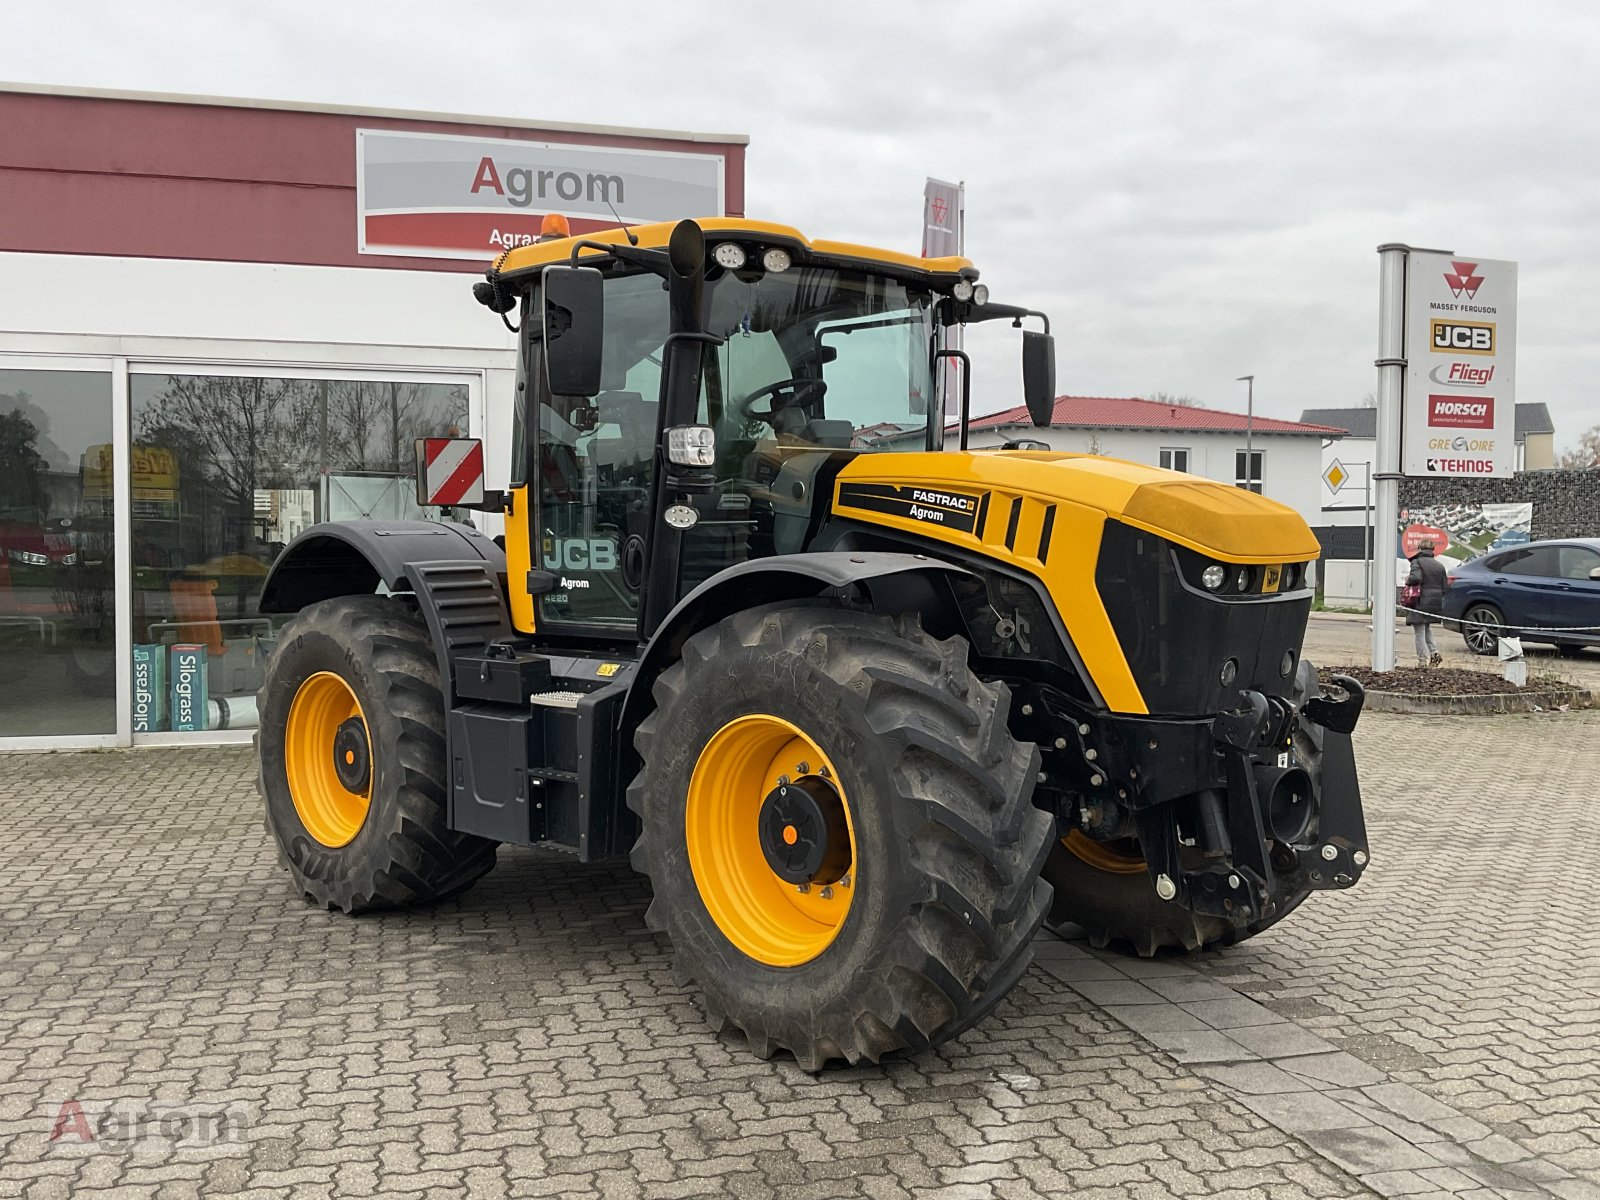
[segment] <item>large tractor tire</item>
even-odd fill
[[[932,1046],[961,1032],[995,1007],[1025,969],[1050,896],[1039,875],[1054,833],[1054,819],[1031,804],[1039,753],[1008,734],[1009,689],[973,675],[963,640],[935,641],[915,621],[827,606],[794,606],[739,613],[695,635],[654,687],[655,709],[636,732],[642,767],[627,796],[642,825],[631,859],[655,889],[646,920],[673,942],[679,978],[698,985],[711,1024],[740,1030],[757,1056],[788,1050],[805,1070],[820,1071],[830,1060],[877,1061],[888,1052]]]
[[[1280,891],[1274,911],[1258,921],[1239,927],[1219,917],[1199,915],[1180,905],[1162,901],[1156,893],[1136,839],[1100,842],[1072,829],[1053,846],[1043,874],[1054,890],[1050,923],[1078,925],[1096,948],[1130,949],[1143,958],[1167,949],[1189,952],[1239,943],[1269,928],[1301,905],[1312,889],[1290,885]],[[1321,750],[1319,732],[1301,717],[1293,734],[1297,759],[1321,788]],[[1302,659],[1292,698],[1297,710],[1319,687],[1314,666]],[[1203,866],[1196,850],[1183,848],[1184,868]]]
[[[445,748],[445,708],[435,650],[419,616],[402,601],[370,595],[329,599],[306,608],[285,627],[272,654],[258,700],[258,787],[266,809],[266,823],[299,890],[315,904],[354,913],[426,903],[462,892],[495,865],[495,842],[448,829]]]

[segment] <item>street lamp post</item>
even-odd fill
[[[1246,461],[1244,475],[1246,490],[1254,490],[1250,487],[1253,477],[1253,457],[1252,450],[1253,418],[1253,386],[1254,374],[1238,377],[1236,381],[1247,381],[1247,389]]]

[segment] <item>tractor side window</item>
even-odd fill
[[[551,396],[539,372],[534,372],[539,425],[538,505],[533,541],[539,566],[556,577],[555,588],[537,597],[539,623],[569,622],[631,630],[637,621],[657,435],[661,362],[669,325],[666,295],[654,274],[610,277],[605,290],[606,337],[600,393],[594,398]]]

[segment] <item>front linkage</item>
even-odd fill
[[[1061,832],[1075,830],[1100,843],[1136,838],[1157,897],[1241,928],[1270,920],[1308,891],[1351,888],[1364,872],[1369,856],[1351,736],[1364,702],[1364,689],[1344,675],[1331,680],[1342,696],[1323,694],[1313,667],[1302,661],[1292,701],[1243,690],[1237,707],[1210,718],[1172,719],[1105,714],[1047,686],[1020,687],[1018,733],[1039,743],[1045,756],[1038,801],[1055,809]]]

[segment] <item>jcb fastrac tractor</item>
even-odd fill
[[[298,889],[318,904],[351,912],[429,902],[462,892],[494,865],[497,844],[558,848],[585,862],[626,854],[654,889],[647,923],[666,935],[714,1025],[737,1027],[760,1056],[787,1049],[807,1069],[940,1043],[991,1011],[1028,965],[1030,940],[1047,915],[1144,955],[1239,941],[1277,921],[1316,890],[1352,886],[1368,856],[1350,735],[1363,701],[1353,680],[1325,691],[1300,653],[1318,544],[1294,511],[1234,486],[1028,441],[968,451],[968,366],[950,333],[973,322],[1041,323],[1020,333],[1025,400],[1036,425],[1050,421],[1054,347],[1042,314],[992,301],[971,264],[809,239],[786,226],[715,218],[547,240],[507,252],[475,287],[476,298],[518,332],[519,365],[509,488],[483,500],[505,516],[503,546],[468,526],[443,522],[318,524],[285,550],[264,586],[262,611],[297,614],[281,632],[259,700],[260,785],[268,820]],[[947,435],[945,378],[960,379]]]

